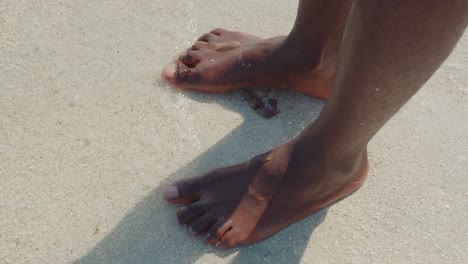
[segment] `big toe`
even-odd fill
[[[175,186],[171,186],[166,189],[164,193],[164,198],[169,201],[176,199],[178,199],[180,195],[177,187]]]
[[[164,192],[164,197],[166,201],[172,204],[183,205],[187,205],[192,203],[197,200],[200,196],[198,192],[194,186],[193,188],[193,184],[185,182],[181,182],[167,188]]]
[[[203,79],[197,68],[191,68],[179,61],[177,61],[175,66],[168,66],[164,68],[161,74],[164,80],[174,87],[185,90],[193,88],[200,85]]]
[[[162,77],[167,81],[171,83],[175,83],[176,75],[176,68],[173,66],[168,66],[164,68],[162,72]]]

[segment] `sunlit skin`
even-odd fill
[[[254,86],[258,87],[273,86],[297,91],[307,95],[323,99],[328,97],[333,75],[333,71],[318,70],[316,66],[300,65],[293,61],[287,61],[296,56],[287,54],[283,47],[286,37],[279,37],[268,39],[263,39],[240,32],[234,32],[222,29],[217,29],[205,35],[189,49],[180,55],[174,66],[165,67],[162,75],[166,81],[175,87],[185,90],[196,90],[208,93],[224,93]],[[311,55],[318,56],[316,53]],[[286,74],[285,69],[289,70]],[[305,64],[310,62],[302,62]]]
[[[450,53],[468,24],[468,0],[439,0],[414,1],[357,0],[353,1],[331,0],[301,0],[294,28],[288,36],[264,39],[242,33],[217,29],[203,36],[172,65],[165,68],[162,73],[163,79],[176,88],[186,90],[191,89],[209,93],[223,93],[252,86],[276,86],[328,100],[320,116],[294,139],[241,164],[217,169],[200,176],[179,181],[167,188],[164,195],[169,203],[185,206],[176,213],[180,223],[188,227],[192,234],[202,236],[208,243],[224,248],[256,243],[270,237],[289,225],[355,192],[363,183],[368,173],[367,144],[382,127],[424,84],[434,73]]]

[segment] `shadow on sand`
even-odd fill
[[[253,152],[258,154],[292,138],[296,135],[309,123],[317,117],[324,103],[320,101],[284,91],[273,90],[271,95],[278,99],[281,112],[278,116],[268,120],[263,119],[253,112],[241,98],[239,92],[225,95],[205,95],[197,93],[187,93],[188,98],[201,102],[215,102],[229,110],[240,113],[244,119],[243,123],[220,141],[194,160],[170,176],[132,209],[107,236],[85,255],[75,261],[74,264],[85,264],[98,263],[102,264],[179,263],[212,263],[209,259],[212,253],[231,263],[289,263],[294,264],[300,262],[310,237],[316,227],[325,219],[327,208],[291,226],[264,242],[254,245],[231,250],[225,250],[217,249],[203,243],[201,239],[191,236],[176,224],[175,212],[177,208],[166,204],[162,197],[163,192],[168,183],[176,179],[189,177],[219,166],[228,165],[234,160],[242,161],[250,158]]]

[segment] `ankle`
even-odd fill
[[[289,35],[287,36],[275,37],[264,40],[276,47],[271,54],[269,64],[278,66],[281,65],[282,70],[286,69],[291,70],[304,71],[302,70],[311,71],[319,67],[322,60],[322,55],[323,47],[320,45],[311,45],[295,37]]]
[[[343,175],[354,175],[362,171],[363,166],[367,164],[367,146],[351,146],[351,143],[347,146],[337,146],[332,140],[318,134],[313,136],[302,134],[289,143],[292,144],[291,150],[290,161],[289,163],[294,165],[296,167],[301,167],[306,170],[310,167],[315,168],[318,164]]]

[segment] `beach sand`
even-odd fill
[[[288,33],[294,21],[298,1],[245,0],[241,1],[171,1],[167,0],[109,1],[35,1],[1,0],[0,5],[0,264],[45,263],[107,264],[173,263],[467,263],[468,229],[468,32],[464,36],[451,56],[427,84],[379,133],[370,144],[371,173],[368,180],[357,193],[333,206],[286,229],[266,242],[233,250],[219,250],[206,245],[201,240],[190,235],[176,223],[176,207],[167,205],[162,198],[163,189],[173,180],[192,176],[213,168],[246,160],[292,138],[318,116],[324,102],[286,91],[272,90],[270,95],[278,100],[281,113],[272,119],[263,119],[251,110],[238,92],[224,95],[208,95],[174,90],[160,80],[160,70],[201,34],[218,27],[242,31],[267,37]]]

